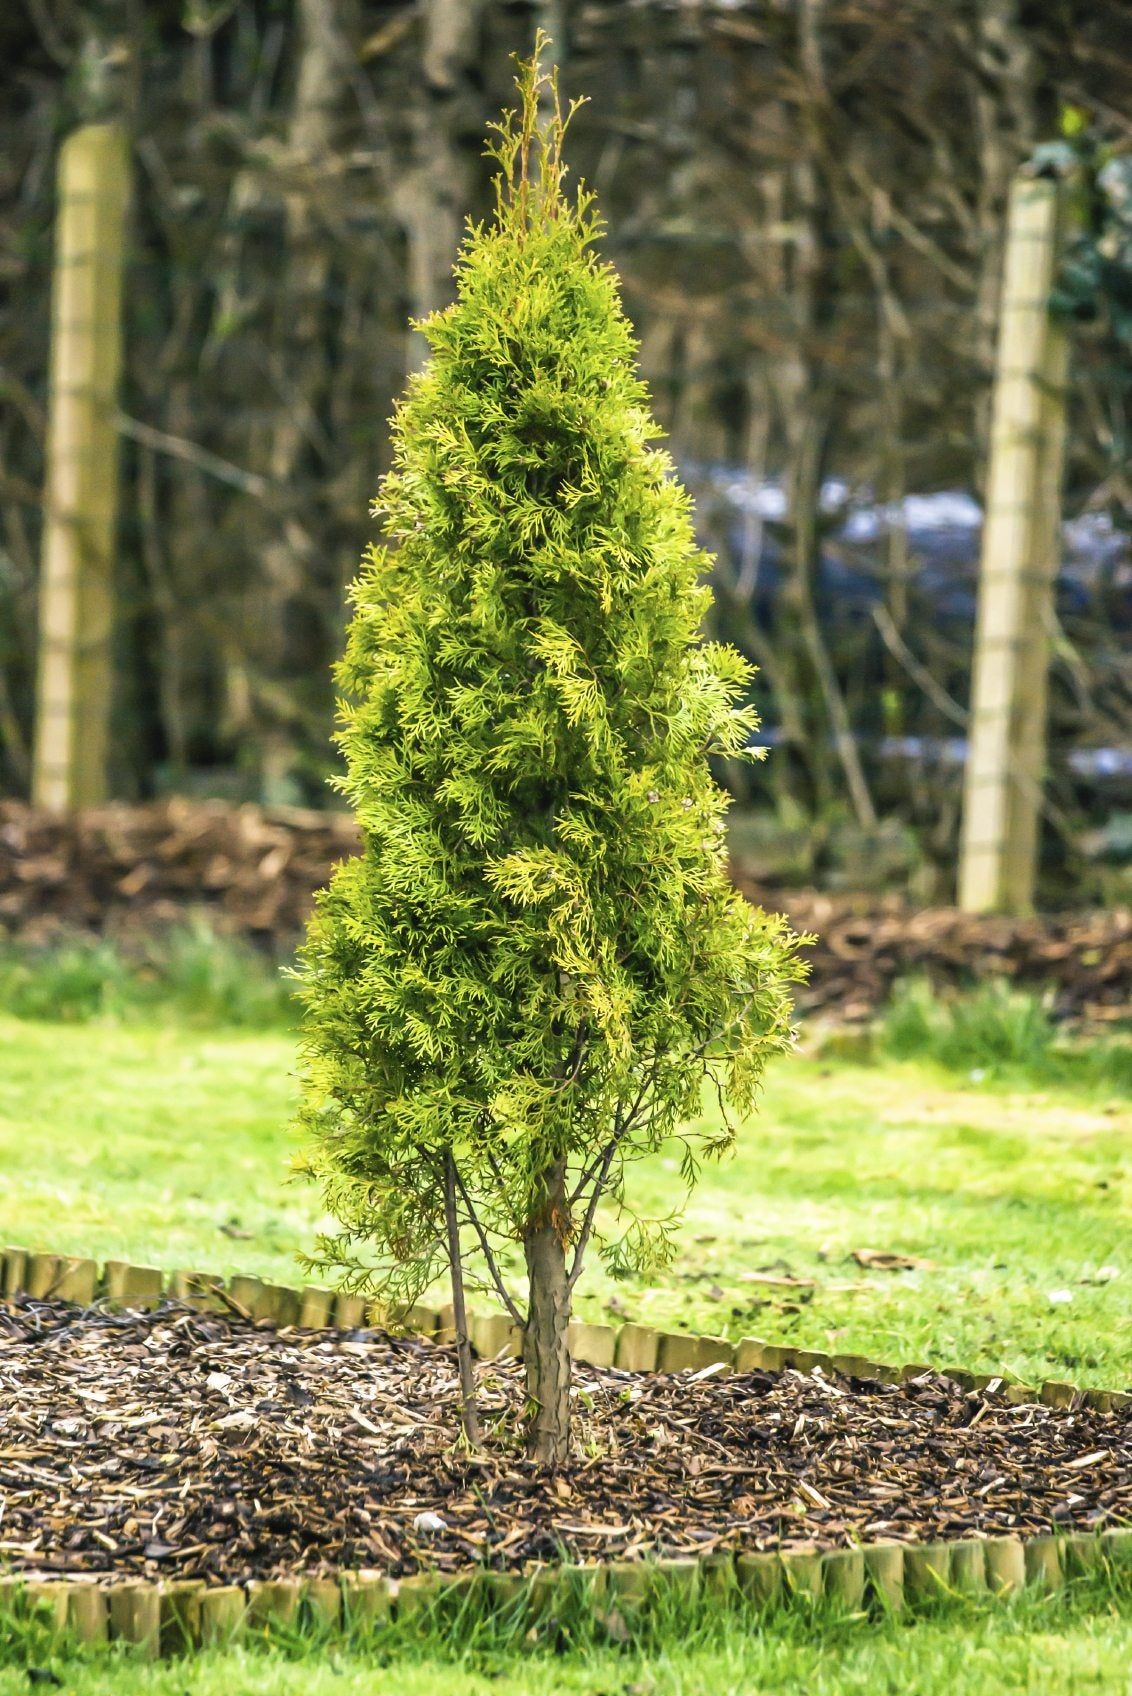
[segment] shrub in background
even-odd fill
[[[973,989],[949,993],[920,978],[898,983],[880,1023],[880,1051],[897,1059],[932,1061],[951,1070],[969,1073],[973,1081],[1026,1078],[1036,1085],[1059,1084],[1128,1093],[1132,1088],[1132,1049],[1123,1024],[1108,1031],[1094,1023],[1088,1035],[1058,1023],[1054,1016],[1055,992],[1052,987],[1044,993],[1015,988],[1004,978],[990,978]]]
[[[294,1022],[293,997],[277,963],[242,939],[217,932],[202,915],[148,935],[116,939],[79,934],[34,946],[0,941],[0,1011],[21,1018],[71,1023],[165,1020],[193,1026],[279,1027]]]
[[[457,264],[458,299],[422,325],[432,353],[394,418],[395,460],[377,503],[388,542],[370,550],[353,591],[354,614],[339,675],[343,791],[355,809],[365,845],[321,894],[301,959],[308,1165],[340,1226],[313,1262],[388,1300],[408,1303],[447,1266],[452,1279],[468,1435],[477,1434],[463,1295],[466,1275],[488,1282],[524,1329],[531,1457],[554,1465],[569,1448],[570,1299],[591,1242],[616,1273],[665,1261],[674,1220],[643,1218],[633,1207],[630,1166],[674,1136],[682,1139],[685,1182],[734,1139],[729,1113],[751,1110],[767,1059],[788,1047],[796,942],[783,921],[749,907],[725,877],[724,796],[709,774],[708,755],[744,756],[757,721],[744,704],[750,669],[734,651],[699,639],[707,597],[687,499],[660,450],[613,273],[593,252],[600,226],[588,193],[564,193],[563,119],[536,57],[519,75],[520,108],[497,127],[497,207],[490,223],[470,230]],[[524,1301],[502,1275],[500,1253],[521,1243],[529,1287]],[[705,1082],[725,1112],[696,1130]]]

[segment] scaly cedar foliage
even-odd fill
[[[734,892],[725,874],[724,795],[709,773],[708,754],[746,757],[757,720],[744,702],[751,669],[733,649],[701,641],[707,560],[694,540],[689,504],[657,439],[613,271],[594,252],[601,225],[590,193],[563,191],[562,117],[537,121],[538,61],[520,69],[521,110],[498,125],[495,217],[470,228],[457,264],[458,299],[421,325],[432,353],[394,417],[395,461],[377,502],[387,540],[370,549],[352,592],[354,611],[339,675],[343,790],[356,812],[365,843],[320,896],[302,955],[304,1125],[313,1140],[308,1163],[340,1228],[321,1242],[319,1265],[338,1269],[348,1286],[409,1303],[446,1265],[443,1170],[454,1155],[462,1225],[474,1226],[480,1278],[487,1249],[503,1268],[545,1197],[547,1171],[565,1172],[553,1219],[576,1275],[589,1235],[614,1270],[628,1273],[668,1257],[674,1220],[641,1218],[626,1179],[630,1163],[679,1135],[689,1183],[702,1153],[720,1155],[754,1102],[766,1061],[792,1044],[789,981],[799,975],[795,936]],[[730,1112],[697,1124],[705,1080]]]

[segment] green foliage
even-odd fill
[[[1039,149],[1036,160],[1062,172],[1079,168],[1085,183],[1078,193],[1085,214],[1063,260],[1051,304],[1057,313],[1075,322],[1087,324],[1106,318],[1119,347],[1132,348],[1132,156],[1115,152],[1100,144],[1089,132],[1076,131],[1069,140]]]
[[[1046,1061],[1056,1033],[1043,1002],[1031,993],[1012,990],[1003,980],[990,980],[972,994],[949,999],[940,995],[927,981],[917,980],[899,985],[883,1024],[883,1044],[896,1058],[930,1058],[946,1066],[959,1069],[1035,1067]]]
[[[412,1298],[444,1260],[440,1169],[447,1149],[457,1157],[466,1209],[495,1241],[521,1235],[551,1165],[567,1161],[568,1216],[556,1220],[564,1239],[578,1243],[587,1196],[608,1189],[622,1223],[597,1242],[610,1263],[627,1269],[664,1255],[670,1222],[637,1218],[625,1184],[626,1169],[698,1113],[704,1080],[740,1115],[752,1108],[767,1059],[791,1045],[789,979],[798,975],[794,939],[782,921],[748,907],[725,878],[724,796],[708,774],[709,753],[742,757],[757,721],[744,702],[751,670],[733,650],[700,641],[706,560],[694,541],[688,501],[656,439],[613,271],[593,251],[601,227],[589,193],[564,194],[561,117],[539,127],[537,66],[520,72],[521,111],[498,125],[497,207],[490,223],[470,228],[457,265],[457,302],[421,325],[432,353],[394,417],[394,462],[377,503],[388,542],[369,551],[353,592],[354,614],[338,675],[345,792],[363,830],[364,852],[341,866],[319,901],[302,956],[305,1101],[301,1118],[313,1141],[309,1163],[342,1230],[321,1251],[356,1284]],[[702,1146],[716,1155],[733,1139],[725,1123]],[[685,1176],[695,1178],[698,1157],[689,1137]]]
[[[131,999],[131,972],[117,949],[105,940],[85,937],[64,941],[42,949],[28,950],[7,943],[0,954],[0,1008],[19,1018],[55,1020],[74,1023],[121,1016]]]
[[[1130,452],[1128,421],[1132,391],[1129,356],[1132,352],[1132,155],[1114,146],[1078,109],[1070,107],[1062,114],[1062,140],[1037,148],[1033,163],[1040,169],[1068,177],[1073,185],[1073,224],[1050,301],[1052,311],[1096,344],[1099,352],[1098,390],[1104,397],[1110,460],[1116,480],[1122,477]],[[1107,502],[1114,523],[1127,529],[1127,504],[1120,496]]]
[[[286,1024],[292,1016],[291,998],[279,969],[246,943],[218,934],[200,918],[126,946],[103,938],[77,936],[38,948],[0,945],[0,1010],[18,1018],[81,1023],[92,1021],[169,1020],[196,1025],[266,1027]]]

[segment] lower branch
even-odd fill
[[[612,1138],[605,1149],[601,1163],[593,1178],[593,1186],[576,1244],[568,1276],[567,1289],[572,1291],[581,1273],[585,1253],[592,1233],[597,1207],[604,1192],[610,1168],[620,1140],[620,1134]]]
[[[505,1307],[516,1324],[521,1327],[525,1324],[524,1317],[507,1289],[485,1231],[457,1168],[454,1168],[455,1182],[463,1202],[468,1222],[472,1225],[480,1244],[491,1280]]]
[[[476,1398],[476,1390],[467,1318],[459,1226],[456,1205],[457,1174],[454,1156],[450,1149],[445,1151],[444,1194],[448,1252],[461,1399],[461,1416],[465,1436],[470,1446],[479,1449],[482,1440]]]

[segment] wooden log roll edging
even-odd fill
[[[885,1543],[825,1551],[801,1549],[574,1565],[544,1566],[523,1575],[476,1568],[452,1576],[428,1570],[400,1579],[366,1569],[337,1575],[210,1586],[199,1580],[156,1581],[26,1580],[17,1575],[0,1576],[0,1614],[32,1617],[60,1643],[128,1643],[145,1659],[167,1658],[234,1642],[254,1643],[306,1629],[330,1637],[375,1630],[422,1616],[437,1606],[467,1606],[534,1628],[576,1604],[631,1616],[665,1597],[721,1603],[761,1611],[783,1608],[880,1615],[916,1609],[944,1598],[1003,1599],[1025,1588],[1047,1594],[1079,1578],[1109,1567],[1132,1572],[1132,1526],[1087,1536],[1003,1537],[917,1544]]]
[[[10,1246],[0,1249],[0,1295],[60,1300],[145,1311],[170,1298],[213,1311],[228,1311],[253,1323],[277,1327],[360,1329],[379,1327],[443,1344],[453,1340],[451,1307],[432,1309],[420,1303],[402,1314],[386,1310],[365,1297],[315,1286],[282,1286],[253,1275],[178,1269],[171,1273],[114,1259],[101,1266],[93,1259]],[[830,1354],[747,1337],[734,1344],[726,1338],[660,1330],[631,1321],[617,1326],[572,1321],[570,1336],[573,1355],[578,1364],[636,1372],[796,1371],[805,1374],[834,1372],[844,1377],[895,1385],[929,1373],[949,1377],[967,1391],[996,1390],[1015,1403],[1037,1402],[1059,1410],[1081,1405],[1105,1414],[1132,1406],[1132,1388],[1085,1388],[1060,1380],[1047,1380],[1038,1386],[1025,1385],[1005,1372],[998,1375],[916,1363],[895,1365],[848,1353]],[[521,1346],[520,1330],[508,1316],[498,1312],[469,1312],[472,1348],[481,1359],[517,1356]]]

